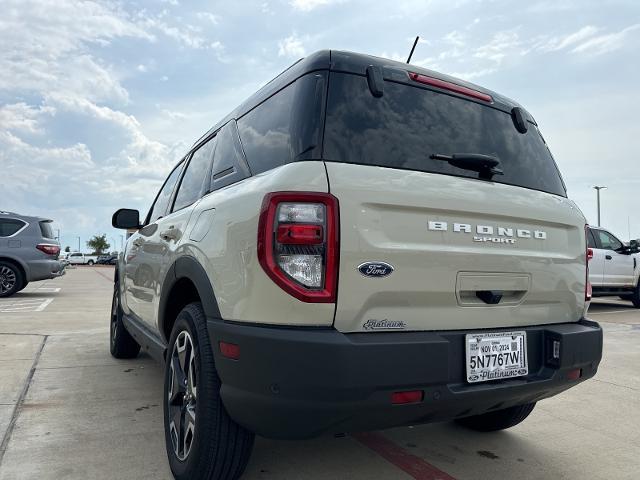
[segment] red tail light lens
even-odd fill
[[[466,87],[432,77],[411,72],[408,72],[409,78],[413,81],[424,84],[447,90],[487,102],[492,102],[493,98],[489,95]]]
[[[285,291],[302,301],[309,302],[334,303],[336,298],[338,259],[338,200],[330,194],[310,192],[279,192],[266,195],[263,202],[258,231],[258,257],[261,265],[269,277]]]
[[[39,244],[35,247],[39,250],[48,255],[58,255],[60,251],[60,246],[51,244]]]
[[[277,237],[277,242],[281,244],[317,245],[323,243],[323,226],[321,225],[282,224],[278,226]]]
[[[586,249],[586,272],[585,295],[585,301],[591,301],[592,297],[592,286],[589,280],[589,262],[593,257],[594,254],[592,249],[588,247],[589,230],[589,226],[585,224],[585,236],[587,248]]]

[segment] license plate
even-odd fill
[[[526,332],[521,331],[501,332],[470,334],[466,334],[466,364],[467,382],[472,383],[523,376],[528,374],[528,369],[526,345]]]

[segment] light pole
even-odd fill
[[[123,247],[124,235],[120,235],[120,245],[121,243],[120,251],[124,250],[123,249]]]
[[[78,242],[78,252],[82,251],[81,250],[80,245],[81,237],[79,236],[77,236]]]
[[[601,224],[601,219],[600,198],[600,190],[606,189],[608,187],[604,186],[596,186],[592,187],[597,191],[597,222],[599,227]]]

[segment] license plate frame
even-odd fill
[[[526,331],[492,332],[482,332],[466,334],[465,339],[466,381],[470,383],[478,383],[495,380],[502,380],[526,376],[528,372],[528,359]]]

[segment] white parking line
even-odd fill
[[[0,299],[0,313],[38,312],[42,312],[53,302],[54,298],[50,297],[51,298],[31,298],[9,299]],[[28,292],[32,294],[37,292],[46,293],[57,293],[62,289],[58,287],[41,287]]]
[[[50,299],[47,299],[38,306],[35,310],[37,312],[43,311],[54,299],[52,298],[48,298]]]

